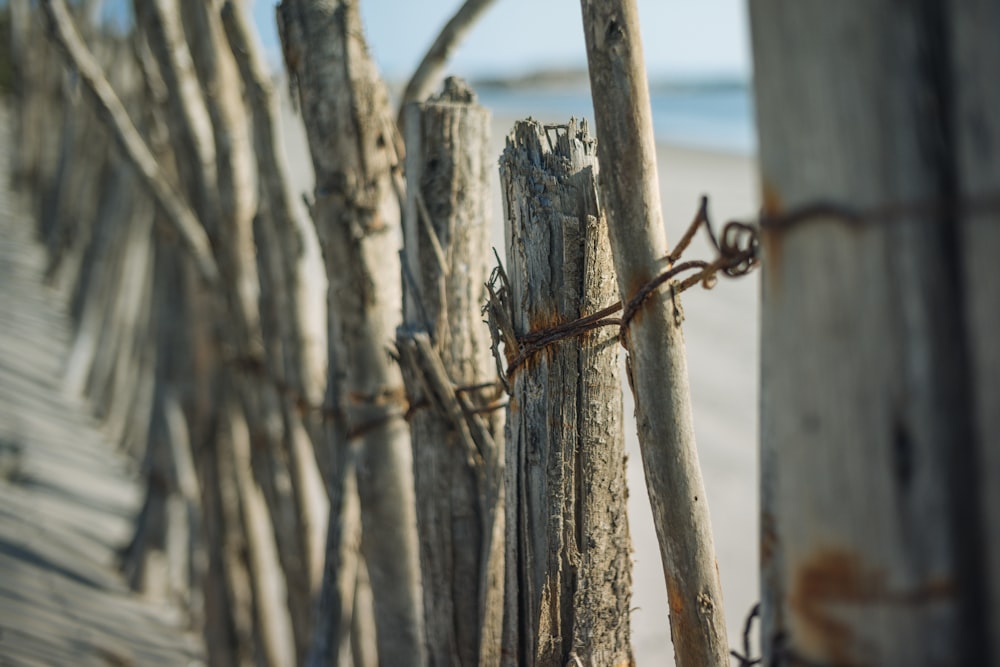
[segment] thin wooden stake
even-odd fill
[[[695,442],[679,301],[667,285],[645,302],[624,332],[630,383],[634,391],[641,452],[669,598],[671,631],[678,666],[729,665],[724,613],[708,507]],[[635,0],[581,0],[598,140],[598,153],[601,163],[609,166],[600,174],[601,195],[607,211],[611,244],[621,299],[627,303],[643,285],[663,270],[667,247],[661,211],[649,93],[640,40],[639,21]]]

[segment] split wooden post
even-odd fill
[[[997,196],[1000,191],[1000,98],[987,80],[1000,64],[1000,52],[992,33],[1000,12],[992,3],[875,1],[864,4],[762,0],[750,4],[765,214],[771,219],[816,201],[831,202],[857,216],[818,215],[799,224],[763,230],[761,435],[763,639],[765,661],[819,664],[998,665],[998,497],[993,479],[1000,463],[996,379],[1000,363],[995,260],[1000,248]]]
[[[667,285],[650,295],[624,329],[630,383],[634,394],[641,452],[669,599],[671,633],[679,666],[729,665],[722,592],[717,569],[709,510],[695,443],[679,299]],[[607,211],[610,237],[621,300],[627,304],[645,284],[666,268],[667,243],[662,218],[651,111],[635,0],[581,0],[600,159],[606,167],[600,180],[602,199]]]
[[[411,409],[412,436],[428,665],[499,665],[502,621],[503,515],[502,513],[503,407],[495,405],[500,387],[491,357],[489,332],[481,320],[489,272],[490,188],[490,112],[476,103],[474,93],[463,81],[448,78],[442,93],[425,103],[412,103],[405,108],[407,203],[404,212],[404,324],[396,339]],[[502,407],[492,412],[474,413],[477,408]]]
[[[585,123],[551,126],[524,120],[516,124],[501,158],[509,286],[494,286],[506,294],[489,305],[493,322],[509,321],[504,332],[511,393],[508,421],[505,494],[507,535],[503,649],[503,665],[621,665],[633,663],[630,641],[631,550],[627,518],[623,424],[616,327],[600,327],[532,351],[526,335],[596,312],[615,300],[615,286],[605,218],[598,201],[596,145]]]

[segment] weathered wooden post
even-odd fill
[[[682,666],[729,665],[724,610],[708,507],[695,442],[679,301],[669,285],[654,292],[636,308],[624,330],[643,464],[664,570],[670,610],[670,625],[677,661]],[[665,268],[668,249],[662,218],[656,164],[656,150],[635,0],[581,0],[601,164],[614,166],[601,172],[601,195],[608,214],[609,233],[622,303],[628,304],[641,288]]]
[[[356,0],[285,0],[278,6],[285,61],[300,98],[316,179],[313,216],[324,257],[328,281],[329,332],[328,381],[337,404],[328,406],[348,436],[346,443],[331,437],[332,455],[340,458],[339,475],[354,462],[362,525],[361,548],[372,585],[380,664],[423,665],[423,618],[420,591],[418,545],[409,430],[405,420],[406,404],[401,372],[388,351],[401,320],[401,285],[398,252],[401,245],[401,215],[395,181],[398,162],[395,127],[389,107],[388,93],[367,50]],[[345,478],[337,477],[336,489],[331,485],[331,535],[338,537],[348,488]],[[327,554],[327,581],[339,575],[340,544],[330,544]],[[346,619],[336,616],[320,633],[338,636]],[[330,605],[344,607],[345,593],[334,589]],[[325,658],[329,645],[311,656],[320,665]]]
[[[900,3],[883,0],[861,4],[762,0],[750,4],[765,210],[762,328],[762,575],[765,660],[784,664],[991,665],[1000,658],[998,591],[998,498],[992,478],[1000,468],[996,379],[1000,366],[996,334],[1000,283],[991,267],[1000,248],[997,196],[1000,191],[1000,108],[995,87],[986,83],[1000,65],[1000,50],[992,33],[1000,12],[992,3]],[[810,216],[790,215],[817,201],[830,202]]]
[[[503,419],[496,403],[499,387],[495,366],[490,355],[490,337],[481,315],[489,272],[490,196],[489,111],[476,104],[473,91],[463,81],[449,78],[442,93],[425,103],[411,103],[405,110],[408,186],[404,222],[404,323],[396,338],[410,405],[428,663],[432,665],[499,665],[502,617],[503,539]]]
[[[501,159],[509,285],[510,324],[505,333],[511,395],[508,419],[505,496],[507,539],[503,646],[503,665],[623,665],[632,663],[629,623],[631,568],[617,336],[617,327],[600,327],[536,348],[531,334],[594,313],[614,301],[615,287],[605,218],[598,199],[596,144],[584,125],[544,126],[534,121],[517,122]],[[490,306],[502,321],[501,303],[494,299]]]

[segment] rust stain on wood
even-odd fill
[[[819,550],[798,567],[793,574],[793,587],[788,603],[794,617],[801,625],[804,635],[795,639],[801,648],[839,665],[861,664],[855,654],[858,644],[851,624],[838,618],[835,607],[887,605],[911,606],[940,603],[955,598],[954,582],[947,578],[928,579],[922,586],[909,590],[893,590],[888,587],[885,569],[866,565],[860,555],[844,549],[829,548]]]
[[[763,227],[760,231],[760,241],[763,251],[763,258],[766,263],[764,274],[773,288],[776,284],[776,280],[780,279],[783,255],[782,239],[778,229]],[[776,218],[781,215],[784,207],[781,199],[776,189],[767,179],[762,177],[762,213],[765,218]]]
[[[552,329],[574,319],[577,315],[568,315],[564,316],[556,312],[537,312],[528,314],[529,330],[524,334],[528,334]]]
[[[677,580],[669,574],[666,575],[667,583],[668,605],[671,616],[676,619],[680,619],[684,617],[686,605],[680,592],[682,588]]]

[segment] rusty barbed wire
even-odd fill
[[[242,373],[265,381],[280,395],[292,402],[301,418],[305,419],[312,413],[325,423],[339,423],[348,425],[344,433],[346,440],[351,441],[363,436],[395,419],[402,419],[409,423],[415,413],[434,406],[426,400],[410,402],[401,387],[394,390],[386,390],[375,396],[352,396],[355,403],[369,406],[386,408],[386,413],[351,425],[343,410],[336,406],[312,403],[304,393],[269,368],[265,360],[255,356],[246,355],[227,358],[223,363]],[[482,405],[474,405],[467,410],[468,414],[487,414],[506,408],[507,402],[499,400],[504,386],[498,382],[463,385],[453,385],[452,389],[456,395],[473,394],[493,390],[489,395],[478,398]]]
[[[685,273],[695,272],[683,280],[672,285],[673,294],[678,294],[700,283],[708,290],[713,287],[720,272],[729,277],[737,277],[750,273],[758,264],[758,226],[740,221],[730,221],[723,226],[721,235],[717,236],[713,230],[708,211],[708,197],[703,195],[694,218],[673,250],[663,258],[672,266],[644,284],[625,305],[619,301],[594,313],[545,329],[518,336],[514,332],[508,305],[509,285],[499,259],[487,287],[491,296],[484,309],[493,338],[493,353],[505,385],[509,392],[509,380],[517,369],[541,350],[557,342],[582,335],[601,327],[618,326],[621,335],[648,297],[662,285]],[[706,229],[711,243],[718,255],[712,261],[694,260],[677,263],[701,227]],[[505,369],[500,360],[499,345],[504,342],[507,363]],[[612,317],[621,310],[621,317]]]
[[[831,201],[817,200],[777,214],[762,210],[755,221],[730,220],[724,224],[720,235],[716,236],[708,211],[708,196],[702,196],[694,218],[673,250],[663,257],[671,266],[644,284],[623,307],[620,301],[592,314],[545,329],[518,336],[514,334],[509,313],[504,313],[509,285],[499,261],[487,286],[490,291],[490,301],[485,308],[493,336],[493,352],[508,392],[510,378],[517,369],[541,350],[557,342],[582,335],[600,327],[618,325],[620,341],[629,324],[650,295],[669,282],[672,298],[700,283],[707,290],[715,286],[719,274],[735,278],[748,274],[760,263],[760,232],[785,231],[817,220],[828,220],[858,228],[876,224],[924,218],[930,215],[968,215],[1000,212],[1000,193],[952,200],[938,198],[888,204],[861,209]],[[716,255],[715,259],[679,261],[701,227],[705,229]],[[499,342],[504,343],[507,360],[506,369],[500,360]],[[680,280],[674,280],[687,273],[691,274]],[[612,317],[620,311],[620,317]]]
[[[928,199],[859,209],[831,201],[814,201],[781,213],[761,212],[755,221],[729,220],[723,226],[719,235],[715,233],[708,210],[709,197],[702,195],[695,215],[676,245],[663,259],[671,266],[644,284],[624,306],[619,301],[596,312],[549,328],[516,336],[510,315],[509,285],[499,257],[487,287],[491,296],[482,310],[488,317],[499,378],[498,384],[455,386],[453,391],[461,393],[496,387],[510,392],[509,380],[517,369],[541,350],[557,342],[583,335],[600,327],[618,326],[620,339],[631,321],[651,294],[664,284],[671,283],[671,296],[676,296],[699,284],[708,290],[715,286],[719,274],[734,278],[745,276],[760,264],[760,235],[762,231],[783,231],[818,220],[831,220],[854,227],[862,227],[878,223],[899,221],[922,216],[952,213],[963,215],[1000,212],[1000,193],[956,200]],[[226,361],[242,372],[266,378],[276,391],[293,402],[301,416],[316,412],[324,422],[347,420],[338,407],[311,403],[305,393],[271,371],[265,360],[255,357],[238,357]],[[422,402],[412,405],[402,398],[397,411],[349,428],[348,438],[357,438],[393,419],[402,418],[409,421],[414,413],[426,407]],[[679,261],[697,233],[703,227],[716,254],[715,259]],[[483,414],[502,409],[507,405],[495,397],[471,409],[472,414]],[[502,364],[499,343],[504,345],[507,364]],[[674,281],[688,272],[688,277]]]

